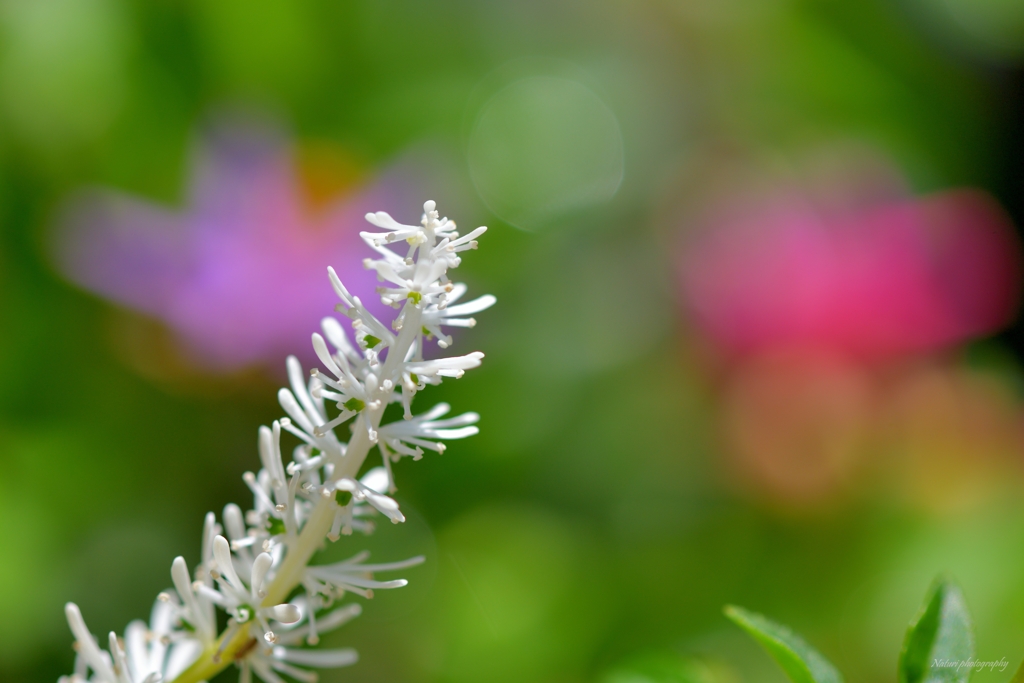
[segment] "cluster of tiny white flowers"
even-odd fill
[[[109,633],[109,651],[100,648],[75,604],[67,603],[66,615],[76,641],[75,673],[61,678],[62,683],[153,683],[177,680],[200,681],[232,663],[240,668],[240,680],[249,683],[254,673],[266,683],[283,683],[282,674],[303,682],[316,681],[316,674],[305,667],[341,667],[357,661],[353,649],[313,649],[322,633],[337,628],[361,613],[360,603],[339,604],[347,592],[370,599],[374,590],[404,587],[406,579],[376,580],[373,573],[403,569],[423,562],[423,556],[386,564],[369,564],[367,551],[333,564],[315,565],[309,561],[326,539],[374,531],[371,517],[382,514],[396,524],[406,520],[394,498],[393,464],[406,455],[418,461],[426,450],[444,452],[444,441],[477,434],[475,412],[444,419],[451,407],[443,403],[415,416],[411,404],[416,392],[480,365],[483,353],[436,359],[424,358],[425,342],[433,338],[443,350],[453,342],[444,327],[473,327],[472,315],[496,303],[492,295],[458,304],[467,287],[449,280],[447,271],[460,265],[459,252],[475,248],[484,226],[460,237],[453,221],[440,217],[429,200],[419,227],[399,224],[383,211],[365,216],[369,222],[384,232],[362,232],[362,238],[380,257],[363,262],[385,285],[377,289],[383,303],[401,311],[388,327],[347,290],[332,268],[327,271],[340,301],[336,310],[351,319],[354,344],[334,317],[322,320],[322,334],[312,334],[313,348],[323,367],[310,370],[308,380],[295,356],[286,361],[290,387],[280,389],[278,399],[287,416],[259,429],[258,447],[262,469],[242,475],[254,498],[253,508],[244,512],[235,504],[225,506],[220,524],[213,513],[206,514],[199,563],[192,574],[181,556],[171,563],[172,588],[158,594],[149,624],[132,621],[122,638]],[[385,406],[400,402],[405,418],[381,425]],[[367,455],[376,446],[384,464],[357,476]],[[298,438],[287,466],[281,453],[282,431]],[[352,437],[346,444],[334,430],[350,420]],[[227,627],[218,633],[218,609],[227,615]],[[405,254],[392,249],[405,244]]]

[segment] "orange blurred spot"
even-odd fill
[[[855,367],[826,357],[782,353],[751,359],[737,370],[727,391],[723,409],[725,436],[732,464],[741,482],[775,503],[792,508],[803,508],[826,503],[847,489],[861,458],[869,426],[871,391],[869,379]]]
[[[891,458],[898,473],[899,493],[913,504],[935,512],[958,512],[983,501],[1005,484],[1019,481],[1019,465],[1024,452],[1024,415],[1019,404],[997,377],[961,369],[928,366],[916,369],[902,379],[894,389],[887,412]]]
[[[307,141],[298,144],[296,152],[300,190],[307,206],[315,213],[350,194],[365,180],[366,174],[363,164],[359,163],[353,154],[338,144],[323,140]]]

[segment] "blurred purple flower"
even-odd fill
[[[1011,320],[1019,300],[1021,253],[1012,224],[997,203],[981,191],[960,189],[923,197],[871,202],[820,203],[798,188],[779,188],[765,197],[735,197],[712,207],[682,254],[679,273],[684,301],[698,327],[723,351],[745,354],[781,349],[810,349],[860,358],[878,358],[933,351],[996,331]]]
[[[226,371],[266,362],[277,363],[291,350],[308,347],[308,333],[337,303],[327,283],[327,265],[333,265],[349,288],[371,308],[380,307],[375,274],[362,268],[364,249],[358,233],[364,226],[364,213],[380,206],[416,205],[400,178],[394,176],[316,209],[303,192],[286,135],[270,126],[238,121],[211,127],[203,137],[193,160],[186,210],[179,212],[110,190],[91,190],[67,203],[52,246],[59,269],[75,283],[114,302],[163,321],[178,336],[188,357],[206,368]]]

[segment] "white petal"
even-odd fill
[[[311,434],[313,430],[313,425],[296,400],[289,389],[281,388],[278,393],[278,399],[281,406],[286,412],[302,429]]]
[[[332,357],[330,352],[324,339],[319,333],[312,333],[312,339],[313,347],[316,354],[320,360],[334,376],[340,378],[344,376],[342,371],[338,366]]]
[[[302,616],[301,612],[297,606],[292,604],[280,604],[269,608],[265,608],[264,612],[276,620],[284,624],[292,624],[298,622]]]
[[[167,680],[172,681],[176,678],[197,660],[204,650],[199,641],[192,639],[185,639],[172,645],[168,657],[165,674]]]
[[[172,563],[171,573],[173,582],[178,593],[188,610],[194,628],[206,638],[212,638],[212,628],[206,623],[198,601],[192,589],[188,568],[183,557],[178,556]]]
[[[279,647],[275,647],[273,651],[274,658],[291,663],[322,668],[331,668],[347,666],[356,663],[358,659],[358,653],[352,648],[338,649],[298,649]]]
[[[450,306],[444,309],[445,317],[456,317],[475,314],[492,306],[496,303],[497,299],[493,295],[487,294],[466,303]]]
[[[321,412],[314,404],[308,390],[307,383],[307,379],[303,372],[301,364],[295,356],[289,356],[286,360],[286,367],[290,385],[295,396],[311,421],[316,421],[321,416]]]
[[[233,588],[239,592],[244,593],[248,592],[235,571],[229,543],[223,536],[219,535],[215,537],[213,545],[214,555],[219,573],[224,577]]]
[[[254,560],[251,573],[251,583],[250,581],[251,591],[255,597],[261,598],[265,595],[262,590],[264,581],[269,570],[273,563],[273,559],[270,554],[265,552],[259,554]]]
[[[98,676],[112,682],[115,680],[109,655],[99,648],[88,629],[76,604],[68,602],[65,607],[66,618],[73,633],[79,645],[79,653]]]
[[[243,514],[238,505],[230,503],[224,507],[223,516],[226,529],[231,540],[235,541],[246,537],[246,531]]]
[[[153,670],[149,660],[147,644],[147,636],[148,630],[145,623],[140,620],[133,620],[126,628],[124,641],[127,661],[132,680],[142,680],[144,676]]]
[[[374,507],[390,519],[395,523],[405,522],[405,517],[401,512],[397,503],[394,499],[371,490],[364,490],[363,493],[368,501]]]
[[[385,494],[388,490],[390,486],[390,479],[387,471],[385,467],[375,467],[369,471],[360,479],[360,483],[364,486],[380,494]]]

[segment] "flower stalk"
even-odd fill
[[[327,271],[340,302],[335,308],[351,320],[354,344],[335,318],[325,318],[311,341],[324,369],[312,368],[307,380],[297,359],[288,357],[289,387],[279,390],[279,401],[287,416],[259,429],[260,471],[242,476],[254,496],[253,508],[244,513],[233,503],[225,507],[221,523],[209,512],[204,525],[201,561],[191,576],[182,557],[172,563],[173,589],[159,594],[149,625],[133,621],[122,640],[111,632],[109,653],[97,647],[76,606],[68,602],[67,612],[78,650],[74,674],[61,680],[67,683],[197,683],[208,680],[233,664],[239,668],[241,683],[250,683],[254,675],[267,683],[283,683],[282,674],[306,683],[317,680],[310,668],[352,665],[358,657],[352,649],[316,649],[321,633],[337,628],[360,613],[359,603],[337,604],[350,594],[371,599],[375,590],[406,586],[406,579],[377,580],[373,575],[421,564],[423,557],[383,564],[366,564],[367,552],[329,565],[314,564],[315,555],[327,542],[375,529],[370,517],[383,515],[396,524],[406,519],[390,494],[395,491],[392,466],[403,457],[421,458],[426,450],[444,452],[444,440],[477,434],[475,412],[440,420],[450,409],[444,403],[416,416],[411,408],[415,393],[480,365],[483,353],[437,359],[425,358],[426,343],[434,337],[442,350],[453,343],[442,327],[473,327],[475,319],[464,317],[494,305],[494,296],[455,305],[467,288],[448,279],[447,272],[461,263],[460,252],[475,248],[483,227],[460,237],[454,222],[439,217],[433,202],[426,202],[420,227],[402,225],[383,212],[367,215],[367,220],[383,232],[362,232],[361,237],[380,257],[363,262],[386,285],[377,289],[384,303],[400,311],[387,327],[345,288],[332,268]],[[283,432],[299,440],[286,467],[281,448]],[[399,402],[405,415],[398,421],[382,424],[386,406]],[[359,476],[375,446],[383,463]],[[347,443],[338,438],[335,428],[349,422],[353,434]],[[227,613],[227,627],[217,635],[217,611]],[[405,244],[405,255],[392,248]]]

